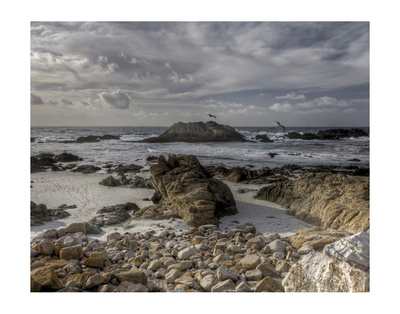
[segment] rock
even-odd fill
[[[112,187],[121,185],[121,184],[120,180],[113,177],[114,176],[110,176],[104,179],[98,184],[106,186],[110,186]]]
[[[257,284],[254,291],[257,292],[285,292],[284,287],[279,283],[274,280],[270,277],[266,277],[259,282]]]
[[[278,263],[275,269],[277,272],[281,273],[285,273],[289,271],[291,267],[291,265],[289,263],[285,262],[281,262],[279,263]]]
[[[314,247],[311,245],[304,245],[306,246],[302,246],[298,251],[298,254],[301,255],[305,255],[313,251],[314,251]]]
[[[211,290],[211,292],[226,292],[233,291],[235,290],[235,286],[232,280],[231,279],[227,279],[227,280],[220,282],[212,287]]]
[[[347,262],[336,260],[318,251],[314,251],[304,256],[296,263],[292,266],[282,283],[286,292],[365,292],[369,291],[369,273],[354,268]]]
[[[158,260],[153,260],[155,261],[150,262],[149,267],[148,265],[147,269],[152,271],[155,272],[162,267],[163,267],[163,263]]]
[[[153,188],[149,180],[139,176],[135,176],[131,182],[130,184],[130,188],[140,188],[153,189]]]
[[[42,204],[37,204],[31,201],[31,226],[39,225],[43,225],[43,221],[50,221],[52,220],[47,209],[46,205]]]
[[[196,248],[193,246],[192,246],[181,250],[181,251],[178,252],[178,259],[188,259],[193,255],[196,253]]]
[[[259,256],[252,254],[247,254],[247,255],[243,257],[240,261],[242,268],[252,270],[256,268],[261,262],[261,260]]]
[[[254,246],[259,250],[265,246],[266,244],[266,242],[264,240],[262,235],[261,235],[254,237],[247,241],[246,246],[246,248],[252,248]]]
[[[263,274],[261,270],[257,269],[253,270],[247,270],[245,274],[246,280],[251,281],[256,281],[263,278]]]
[[[115,276],[121,284],[124,280],[125,281],[131,282],[136,284],[141,283],[145,285],[146,284],[148,279],[147,276],[144,271],[140,270],[133,270],[129,271],[122,271],[119,273],[115,274]]]
[[[240,292],[251,292],[251,290],[248,284],[244,282],[239,282],[241,283],[237,284],[235,291]]]
[[[276,271],[272,266],[267,264],[268,263],[260,263],[256,268],[256,269],[261,271],[262,275],[263,278],[267,277],[280,278],[280,276],[279,272]]]
[[[181,271],[178,269],[171,269],[165,276],[167,283],[174,283],[176,279],[178,279],[181,275]]]
[[[126,281],[120,283],[117,288],[114,289],[113,292],[149,292],[148,288],[144,285],[142,283],[138,283],[138,284]]]
[[[263,135],[257,134],[259,135],[256,135],[255,139],[260,141],[261,142],[270,143],[268,142],[273,142],[273,140],[271,140],[267,135]]]
[[[111,274],[109,273],[99,273],[88,278],[88,279],[85,285],[89,289],[102,285],[108,283],[111,279]]]
[[[152,175],[150,181],[156,192],[162,195],[162,200],[156,205],[150,206],[135,213],[134,219],[142,218],[146,216],[146,210],[161,213],[169,211],[177,215],[181,218],[190,226],[200,226],[210,224],[218,225],[218,218],[227,215],[232,215],[237,213],[236,204],[232,194],[228,186],[224,183],[216,179],[209,177],[209,175],[201,165],[195,156],[178,156],[170,156],[167,161],[163,156],[160,156],[157,164],[151,166],[150,170]]]
[[[82,246],[78,245],[76,246],[66,247],[61,249],[59,253],[60,257],[60,259],[70,260],[81,259],[83,256],[83,250]]]
[[[86,223],[71,223],[71,224],[67,226],[66,231],[68,233],[76,233],[81,232],[85,234],[86,234]]]
[[[74,246],[78,245],[83,246],[83,242],[82,241],[79,237],[75,236],[66,236],[65,238],[61,238],[60,237],[59,243],[60,242],[66,247]],[[61,239],[63,240],[61,241],[60,241]]]
[[[107,241],[111,241],[114,240],[118,241],[122,239],[123,238],[121,234],[118,232],[114,232],[107,235]]]
[[[228,279],[230,279],[233,281],[237,281],[238,279],[238,272],[234,269],[229,269],[229,268],[225,266],[222,266],[218,268],[216,272],[216,276],[219,282],[220,281],[224,281]]]
[[[354,128],[349,130],[343,129],[334,129],[319,131],[315,135],[320,139],[337,139],[354,137],[356,138],[364,136],[368,136],[368,134],[364,131],[360,129],[354,129]]]
[[[268,247],[272,250],[270,251],[274,253],[276,252],[286,253],[286,248],[287,244],[286,244],[282,241],[278,239],[275,240],[269,244],[268,243]]]
[[[362,232],[346,238],[345,238],[333,243],[326,245],[323,250],[323,254],[328,256],[333,257],[339,260],[348,262],[352,265],[360,268],[363,270],[368,271],[370,266],[369,265],[369,256],[370,252],[369,247],[369,233]]]
[[[146,139],[139,142],[150,143],[182,142],[244,142],[246,141],[242,135],[229,126],[219,124],[213,121],[210,121],[206,123],[201,122],[185,123],[179,122],[172,125],[169,129],[159,136]]]
[[[127,203],[125,204],[120,204],[112,206],[108,206],[104,207],[96,212],[98,215],[89,220],[87,224],[96,226],[101,227],[105,225],[110,225],[119,224],[124,222],[131,218],[131,215],[127,212],[132,210],[135,211],[140,208],[134,203]]]
[[[208,274],[210,275],[203,276],[205,277],[201,279],[200,284],[200,285],[204,291],[209,292],[211,292],[212,287],[214,287],[217,283],[218,285],[218,279],[212,274]]]
[[[75,155],[68,153],[65,152],[61,154],[54,157],[55,161],[60,162],[73,162],[83,160],[76,155]]]
[[[175,280],[175,284],[187,285],[190,289],[191,288],[194,286],[194,277],[193,279],[190,273],[185,273]]]
[[[47,288],[55,291],[61,289],[63,286],[63,284],[56,274],[53,267],[47,266],[43,266],[35,269],[31,271],[31,280],[32,280],[37,283],[43,288]],[[38,288],[37,284],[34,284],[34,288],[36,289]]]
[[[102,258],[97,257],[94,257],[90,258],[85,258],[81,260],[82,265],[85,265],[89,267],[96,268],[100,268],[104,266],[104,263]]]
[[[320,138],[316,135],[311,133],[303,133],[303,134],[296,132],[288,132],[285,136],[284,134],[284,138],[289,139],[294,139],[311,140],[318,139]]]
[[[295,234],[290,236],[289,240],[292,246],[298,250],[299,250],[303,247],[311,246],[318,251],[322,251],[325,245],[335,242],[342,238],[347,237],[351,235],[351,233],[344,231],[339,231],[332,229],[324,229],[320,227],[311,227],[313,228],[302,229],[298,230]],[[303,251],[307,252],[307,249],[303,249]]]
[[[257,197],[263,199],[274,202],[288,208],[288,214],[292,215],[299,219],[324,228],[331,228],[352,233],[365,232],[369,232],[369,177],[347,176],[343,173],[311,172],[304,172],[299,175],[295,181],[287,180],[264,187],[258,192]]]
[[[54,254],[55,245],[53,244],[52,240],[48,239],[45,239],[38,244],[38,250],[42,256],[50,256]]]
[[[81,165],[76,168],[71,170],[73,172],[81,172],[85,174],[95,173],[96,172],[100,170],[101,170],[101,168],[93,165]]]

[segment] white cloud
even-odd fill
[[[308,108],[329,107],[346,107],[350,105],[345,101],[330,97],[325,96],[323,97],[317,98],[313,100],[308,102],[300,103],[296,104],[297,107],[302,108]]]
[[[126,94],[118,90],[117,91],[109,92],[104,92],[100,94],[100,98],[103,102],[105,104],[117,109],[128,109],[131,101],[131,98]]]
[[[277,112],[289,112],[293,110],[293,106],[288,103],[282,103],[284,104],[279,103],[275,103],[275,104],[269,107],[269,109],[270,109]]]
[[[283,96],[277,96],[274,98],[279,99],[283,99],[296,100],[305,99],[305,96],[302,94],[298,94],[294,92],[291,92]]]

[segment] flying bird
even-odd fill
[[[216,119],[218,118],[214,115],[208,113],[209,116],[214,118]]]
[[[284,126],[280,124],[281,123],[277,121],[273,121],[276,122],[278,127],[282,127],[283,129],[283,131],[285,131],[285,127]]]

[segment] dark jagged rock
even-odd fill
[[[256,135],[255,139],[260,141],[261,142],[270,143],[268,142],[273,142],[273,140],[272,140],[266,135]]]
[[[36,156],[31,156],[31,173],[40,172],[46,171],[48,168],[52,168],[53,166],[56,162],[56,160],[51,157],[49,157],[50,155],[55,156],[51,154],[49,155],[45,154]]]
[[[37,203],[31,201],[31,226],[35,226],[42,225],[46,222],[63,218],[70,216],[70,214],[64,210],[67,210],[65,209],[76,208],[76,205],[69,206],[65,205],[61,205],[56,209],[47,209],[47,206],[43,204],[35,204]]]
[[[354,128],[352,129],[334,129],[318,131],[316,134],[310,133],[306,133],[302,134],[297,132],[288,132],[283,138],[290,139],[313,140],[338,140],[344,138],[367,136],[369,135],[361,129]]]
[[[99,167],[97,167],[93,165],[81,165],[74,169],[70,171],[75,172],[81,172],[85,174],[93,173],[102,169]]]
[[[92,142],[98,142],[101,140],[107,140],[116,139],[120,139],[120,137],[119,136],[111,135],[105,134],[107,135],[99,136],[91,135],[84,137],[78,137],[76,140],[77,143]]]
[[[120,180],[115,178],[111,176],[108,177],[104,179],[100,182],[98,183],[101,185],[107,186],[111,186],[112,187],[121,185],[121,184]]]
[[[316,136],[321,139],[337,139],[353,137],[358,138],[356,137],[367,136],[369,135],[361,129],[352,129],[348,130],[344,129],[331,129],[333,130],[328,130],[320,131],[316,133]]]
[[[218,218],[227,215],[232,215],[237,213],[236,204],[232,193],[227,185],[221,181],[212,178],[199,162],[195,156],[178,156],[169,156],[168,161],[162,155],[158,159],[158,163],[151,166],[150,170],[152,175],[150,181],[156,192],[154,199],[158,204],[144,208],[133,217],[136,219],[147,217],[146,210],[152,211],[152,216],[159,212],[156,216],[163,217],[163,212],[169,211],[183,219],[190,226],[198,226],[208,224],[213,224],[218,225]]]
[[[180,142],[244,142],[246,141],[243,136],[228,125],[222,125],[212,121],[206,123],[200,122],[187,123],[179,122],[173,125],[165,132],[159,136],[142,140],[139,142],[150,143]]]
[[[316,135],[311,133],[307,133],[301,134],[297,132],[288,132],[284,137],[288,139],[294,139],[311,140],[318,139],[320,138]]]
[[[58,162],[69,162],[79,161],[83,160],[76,155],[71,154],[66,152],[65,152],[61,154],[56,156],[55,157],[54,159]]]

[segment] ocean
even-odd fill
[[[316,133],[321,130],[341,128],[350,129],[341,127],[287,127],[285,132],[279,127],[233,127],[237,131],[250,140],[256,136],[265,134],[275,142],[269,143],[256,142],[202,143],[139,143],[135,141],[159,135],[168,129],[168,127],[31,127],[31,152],[31,156],[46,153],[60,154],[66,152],[77,155],[84,160],[76,164],[91,164],[100,166],[107,163],[134,164],[149,167],[146,157],[163,155],[166,157],[173,154],[180,154],[195,155],[204,166],[215,165],[222,165],[226,167],[249,167],[253,169],[260,169],[266,167],[272,168],[292,164],[307,167],[323,165],[346,167],[350,166],[369,167],[370,157],[370,137],[351,138],[339,140],[289,140],[281,137],[289,131],[304,133]],[[107,140],[91,143],[61,143],[65,141],[75,140],[79,137],[92,135],[101,136],[107,134],[120,136],[120,140]],[[369,134],[369,127],[357,127]]]

